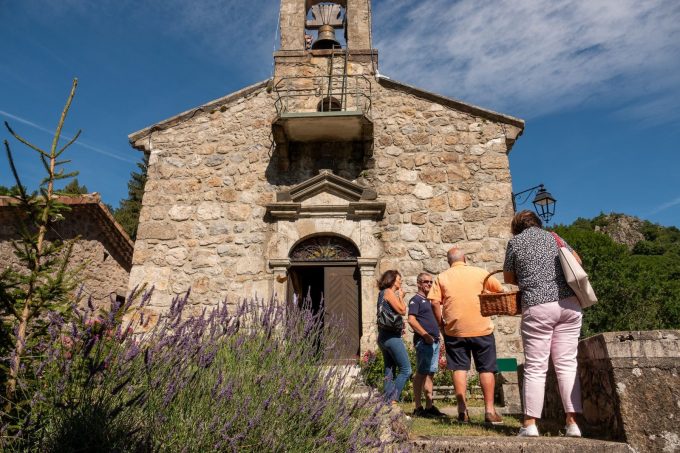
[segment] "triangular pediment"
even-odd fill
[[[266,205],[268,215],[273,219],[293,219],[309,217],[327,217],[355,219],[382,219],[385,209],[385,203],[376,200],[377,194],[375,190],[362,186],[342,177],[335,175],[329,170],[321,170],[319,174],[293,187],[289,190],[276,193],[277,202]]]
[[[323,191],[301,201],[302,206],[311,206],[334,205],[347,205],[350,201],[342,197],[332,193],[325,191]]]
[[[319,204],[328,204],[329,200],[336,199],[345,200],[345,202],[372,201],[376,199],[377,195],[375,191],[357,184],[349,180],[336,175],[329,170],[321,170],[319,174],[295,186],[289,190],[277,193],[277,201],[309,204],[308,200],[313,199],[318,199]]]

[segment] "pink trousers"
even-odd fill
[[[565,412],[582,412],[580,383],[577,372],[577,349],[582,320],[582,312],[578,301],[574,296],[559,301],[531,306],[523,310],[522,315],[521,330],[525,357],[523,402],[525,415],[540,419],[543,407],[546,376],[551,356],[557,377],[560,394]]]

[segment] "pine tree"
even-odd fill
[[[43,331],[46,311],[54,311],[66,314],[70,305],[69,295],[74,286],[74,281],[67,268],[75,241],[47,240],[46,235],[56,222],[61,220],[68,207],[59,201],[54,188],[55,182],[76,176],[77,172],[64,174],[63,165],[69,161],[58,160],[63,153],[80,136],[80,131],[64,145],[60,147],[61,132],[77,87],[77,79],[74,79],[70,93],[60,117],[56,131],[49,150],[45,151],[14,132],[6,121],[5,126],[14,138],[38,154],[47,175],[40,183],[39,192],[28,193],[21,182],[8,141],[3,140],[10,168],[19,191],[14,197],[16,201],[15,205],[20,213],[16,218],[20,239],[12,243],[20,265],[5,267],[0,273],[0,304],[2,322],[7,324],[11,351],[6,369],[4,413],[8,413],[21,405],[18,382],[20,375],[22,361],[31,359],[25,354]]]
[[[145,185],[147,178],[147,174],[149,158],[149,154],[145,153],[142,162],[137,163],[140,172],[132,172],[128,184],[128,198],[121,201],[119,207],[114,213],[114,217],[119,224],[123,227],[133,241],[136,239],[138,225]]]
[[[16,185],[9,187],[4,186],[0,185],[0,196],[16,196],[20,195],[21,192],[20,188]],[[25,191],[27,190],[24,186],[23,190]]]
[[[58,191],[59,194],[68,195],[72,195],[85,194],[90,193],[85,185],[80,185],[77,178],[75,178],[70,182],[62,189]]]

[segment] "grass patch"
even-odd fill
[[[503,416],[504,424],[499,426],[487,425],[484,421],[484,415],[470,415],[471,423],[459,423],[454,416],[435,419],[431,419],[419,417],[413,417],[408,423],[409,437],[413,438],[424,437],[459,436],[496,436],[500,437],[516,435],[521,425],[519,418],[511,416]],[[413,411],[413,403],[399,403],[400,407],[406,415],[411,415]],[[451,406],[438,406],[440,410],[447,412],[456,413],[456,405]]]

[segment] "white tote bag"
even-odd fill
[[[589,281],[587,274],[568,248],[565,245],[564,241],[555,233],[551,232],[555,239],[558,245],[560,261],[566,281],[575,293],[579,301],[582,308],[586,308],[598,302],[597,297]]]

